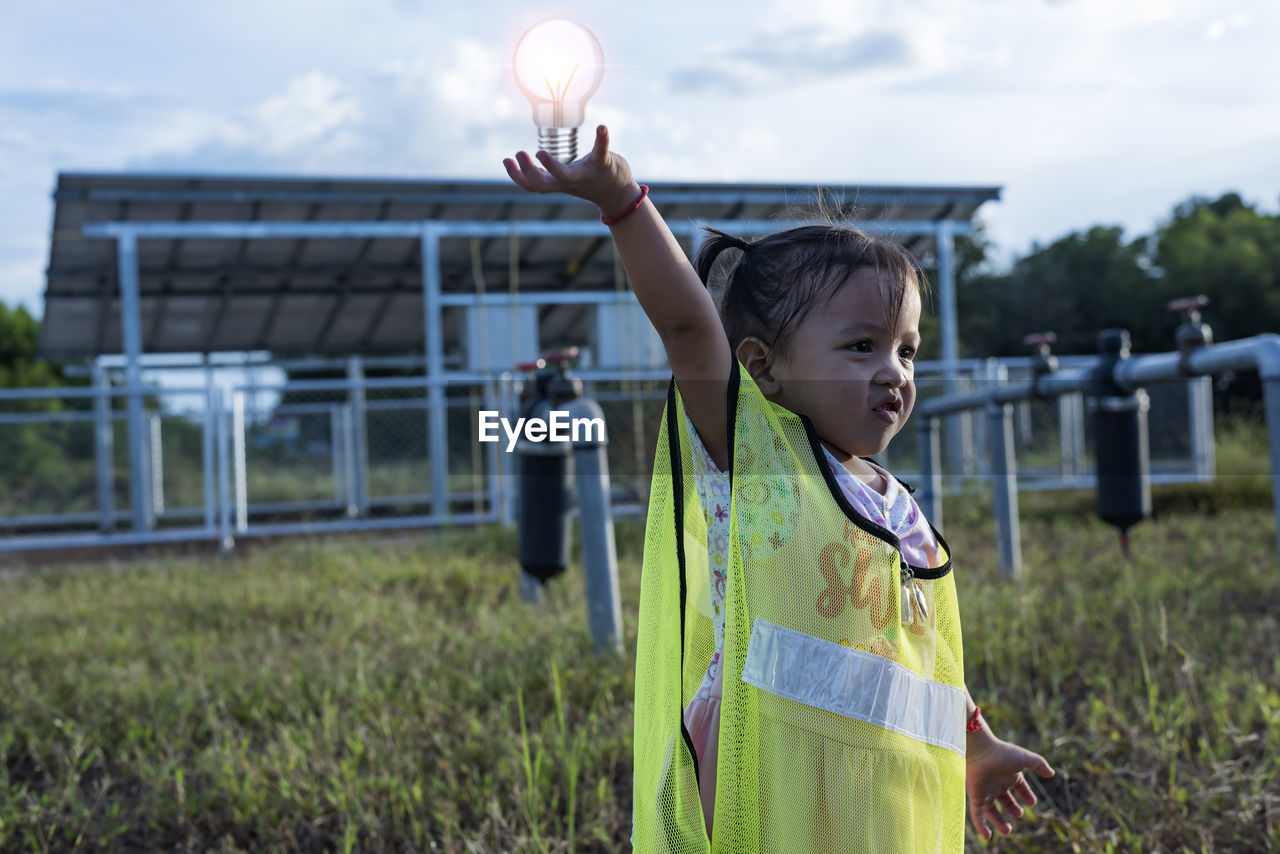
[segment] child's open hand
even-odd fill
[[[966,785],[971,821],[984,841],[992,838],[992,828],[1005,835],[1012,832],[1012,821],[999,811],[999,806],[1013,818],[1020,818],[1025,813],[1021,805],[1032,806],[1038,801],[1022,772],[1028,768],[1043,777],[1052,777],[1055,772],[1043,757],[1031,751],[988,734],[976,744],[971,740],[966,752]]]
[[[603,215],[611,215],[626,208],[640,191],[633,181],[629,164],[619,155],[608,150],[609,139],[607,127],[599,124],[591,153],[568,164],[563,164],[545,151],[539,150],[536,154],[538,162],[525,151],[518,152],[515,158],[506,158],[503,162],[508,174],[515,183],[527,191],[540,193],[561,192],[592,202],[600,208]]]

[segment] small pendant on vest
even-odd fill
[[[929,613],[926,603],[926,599],[922,589],[918,583],[913,583],[914,596],[920,612],[920,618],[922,623],[927,623],[929,619]]]
[[[914,622],[915,617],[914,612],[913,585],[913,572],[903,560],[900,567],[901,589],[901,604],[902,624],[908,625]]]

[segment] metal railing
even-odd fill
[[[1101,357],[1089,357],[1057,370],[1014,382],[1002,365],[993,361],[989,368],[989,384],[968,393],[941,396],[923,403],[919,408],[918,455],[923,462],[922,487],[917,497],[924,513],[939,527],[942,520],[943,466],[938,435],[942,416],[983,410],[988,421],[990,473],[997,529],[997,547],[1001,569],[1016,578],[1021,572],[1017,493],[1022,488],[1014,448],[1013,407],[1031,400],[1061,399],[1084,394],[1096,385],[1095,370],[1103,363]],[[1197,472],[1212,471],[1214,459],[1210,376],[1227,371],[1256,370],[1262,380],[1271,463],[1271,477],[1277,541],[1280,550],[1280,435],[1280,335],[1266,334],[1247,339],[1189,348],[1176,352],[1123,358],[1115,362],[1110,378],[1122,391],[1143,388],[1148,392],[1185,387],[1188,401],[1187,435],[1190,445],[1190,459]],[[1155,443],[1152,439],[1152,482],[1181,479],[1156,473]],[[1156,423],[1154,394],[1149,419]],[[1095,478],[1083,485],[1095,485]]]
[[[366,366],[423,369],[421,359],[308,360],[306,369],[345,367],[346,378],[276,382],[216,381],[212,370],[197,366],[188,385],[112,386],[105,361],[97,363],[90,388],[0,389],[0,551],[211,540],[227,548],[245,537],[485,523],[511,524],[515,516],[514,461],[501,446],[477,442],[477,412],[484,409],[517,416],[523,375],[449,372],[436,382],[424,376],[368,378]],[[602,406],[608,426],[614,514],[643,513],[669,373],[662,371],[579,371],[587,394]],[[1021,489],[1088,486],[1092,481],[1083,404],[1077,393],[1052,402],[1021,400],[1012,416]],[[1197,378],[1152,394],[1152,457],[1158,479],[1197,480],[1213,475],[1211,390]],[[880,461],[910,483],[922,470],[917,432],[928,418],[920,416],[943,389],[943,364],[922,362],[917,366],[918,411]],[[969,410],[957,419],[959,458],[948,459],[949,490],[990,477],[980,449],[988,443],[988,422]],[[982,389],[994,370],[982,359],[960,362],[960,389]],[[1031,359],[1007,359],[998,364],[1011,383],[1026,382],[1033,370]],[[140,413],[140,448],[129,449],[131,411]],[[1064,358],[1064,375],[1078,361]]]

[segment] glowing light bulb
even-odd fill
[[[599,41],[585,26],[566,18],[553,18],[534,25],[524,33],[515,48],[513,64],[516,83],[532,105],[533,119],[539,131],[539,147],[563,162],[569,162],[577,158],[577,129],[583,122],[586,102],[598,88],[604,72],[604,57]]]

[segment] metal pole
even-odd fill
[[[114,529],[114,484],[112,402],[110,395],[110,378],[100,359],[95,358],[92,369],[94,384],[99,393],[95,400],[95,440],[97,471],[99,526],[104,533]]]
[[[245,391],[237,390],[233,393],[232,406],[232,437],[234,488],[235,529],[238,534],[243,534],[248,530],[247,493],[247,477],[245,435]]]
[[[163,463],[162,430],[161,417],[159,413],[151,413],[149,417],[149,457],[150,461],[149,470],[152,516],[157,517],[164,513],[163,476]]]
[[[350,404],[341,407],[343,447],[344,475],[344,481],[346,485],[346,513],[348,517],[356,517],[358,513],[358,507],[356,499],[356,477],[355,470],[357,453],[355,448],[354,431],[354,416]]]
[[[498,443],[488,443],[486,461],[488,472],[487,484],[488,496],[486,512],[498,520],[504,527],[508,524],[508,520],[505,516],[505,506],[502,493],[502,481],[499,465],[500,456],[498,449]],[[484,406],[486,410],[492,410],[495,406],[495,390],[493,381],[487,381],[484,386]]]
[[[959,389],[958,360],[958,329],[956,313],[953,232],[952,223],[948,220],[943,220],[935,224],[935,237],[939,294],[939,314],[944,386],[944,394],[955,394]],[[968,451],[966,439],[966,425],[962,414],[951,414],[945,418],[947,453],[951,464],[956,471],[968,473],[971,455]]]
[[[622,653],[622,626],[615,542],[605,436],[591,436],[588,430],[582,437],[575,437],[573,456],[574,474],[577,480],[578,504],[589,624],[596,652]],[[570,421],[599,419],[598,423],[604,425],[603,411],[597,403],[585,398],[577,398],[564,404]]]
[[[921,488],[917,500],[922,511],[935,528],[941,530],[943,522],[942,485],[942,472],[940,442],[941,423],[939,418],[926,416],[922,419],[918,428],[918,436],[921,477]]]
[[[436,380],[442,378],[444,373],[443,336],[441,310],[440,231],[433,222],[424,222],[421,229],[424,326],[427,372],[429,379]],[[447,427],[445,389],[443,383],[431,382],[428,387],[428,436],[431,478],[432,514],[438,517],[448,516],[450,511],[447,489]]]
[[[1057,402],[1059,429],[1060,472],[1063,479],[1075,474],[1076,461],[1074,457],[1075,448],[1073,435],[1075,426],[1072,417],[1071,395],[1062,395],[1057,398]]]
[[[144,417],[144,401],[141,393],[142,381],[140,360],[142,351],[139,283],[137,253],[137,235],[131,231],[124,231],[117,238],[118,272],[123,346],[125,358],[126,385],[129,389],[127,400],[127,413],[131,492],[131,512],[133,528],[139,532],[149,530],[153,523],[148,479],[146,475],[147,453],[147,435]]]
[[[234,537],[232,527],[232,492],[230,470],[230,438],[228,434],[227,414],[224,395],[222,389],[212,389],[214,408],[213,416],[216,427],[217,470],[219,492],[220,546],[223,553],[229,552],[234,547]]]
[[[1012,404],[990,404],[988,408],[993,488],[993,506],[997,527],[998,565],[1006,576],[1020,581],[1022,575],[1018,507]]]
[[[1188,415],[1190,430],[1193,471],[1198,478],[1206,480],[1212,479],[1216,466],[1213,418],[1212,378],[1207,376],[1188,379],[1187,384]]]
[[[1273,496],[1273,509],[1276,526],[1277,550],[1280,555],[1280,376],[1268,376],[1263,378],[1264,401],[1271,462],[1271,480]]]
[[[1085,407],[1083,394],[1075,391],[1069,395],[1072,408],[1073,430],[1073,456],[1076,468],[1073,473],[1078,476],[1087,474],[1086,449]]]
[[[205,376],[205,406],[202,433],[202,462],[204,501],[204,521],[206,530],[212,533],[216,531],[216,451],[215,388],[212,369],[206,355],[204,372]]]
[[[356,385],[348,391],[350,414],[352,459],[350,468],[352,479],[350,492],[355,515],[360,518],[368,515],[368,462],[366,394],[364,386],[365,376],[361,356],[353,356],[348,359],[347,368],[347,379]]]
[[[346,508],[347,515],[353,515],[354,509],[350,503],[347,485],[345,452],[346,446],[344,423],[344,407],[335,404],[330,411],[330,443],[334,496],[335,503]]]
[[[501,474],[500,487],[501,491],[499,513],[500,524],[506,529],[515,526],[516,512],[516,490],[517,476],[509,454],[497,454],[498,443],[492,443]],[[517,398],[514,388],[514,376],[510,371],[504,371],[500,377],[498,406],[501,417],[512,418],[517,416]]]

